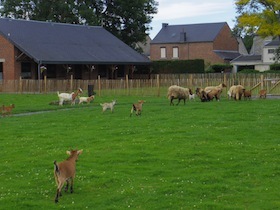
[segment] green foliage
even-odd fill
[[[98,97],[91,105],[68,106],[49,112],[38,114],[0,118],[1,126],[1,136],[0,147],[2,148],[0,169],[1,173],[1,209],[143,209],[249,209],[279,209],[279,158],[280,153],[279,136],[279,100],[230,101],[223,99],[219,102],[202,103],[198,101],[176,106],[170,106],[166,97],[142,97],[146,102],[143,106],[142,117],[129,116],[131,104],[139,99],[138,97],[120,97],[115,95],[107,98]],[[58,204],[53,203],[56,189],[53,174],[53,160],[62,161],[68,156],[64,152],[72,148],[85,149],[79,158],[73,194],[62,192],[62,196]],[[21,113],[26,110],[53,109],[48,103],[52,98],[56,100],[56,95],[13,95],[1,94],[0,104],[14,101],[17,113]],[[108,111],[102,114],[99,103],[111,100],[115,97],[118,101],[113,114]]]
[[[141,42],[145,42],[147,33],[150,29],[149,25],[152,20],[152,15],[157,13],[157,9],[158,3],[154,0],[140,0],[136,1],[116,0],[112,1],[100,0],[84,0],[80,1],[74,0],[60,1],[24,0],[26,1],[18,0],[15,1],[11,0],[5,0],[3,3],[3,11],[1,12],[1,16],[7,17],[29,19],[33,20],[48,21],[77,24],[101,25],[113,34],[130,46],[136,49],[136,43]]]
[[[260,73],[260,72],[254,69],[243,69],[237,72],[238,73]]]
[[[203,73],[204,71],[204,60],[198,59],[194,60],[182,60],[162,61],[153,61],[152,64],[152,73],[157,74],[161,73],[162,74],[169,73],[167,74],[174,73]]]
[[[237,18],[237,22],[238,28],[242,29],[245,33],[249,34],[253,34],[255,33],[263,37],[272,36],[276,36],[280,35],[279,13],[279,9],[280,1],[278,0],[271,1],[255,0],[236,0],[235,4],[236,6],[237,12],[239,15]]]
[[[231,71],[233,67],[232,65],[228,64],[214,64],[210,66],[209,66],[207,70],[205,71],[208,73],[216,73],[227,72],[231,72]]]
[[[271,64],[270,66],[270,70],[275,70],[279,71],[280,69],[280,64],[278,63],[276,64]]]

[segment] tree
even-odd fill
[[[101,25],[106,29],[130,46],[136,49],[136,42],[145,42],[147,33],[151,29],[149,25],[153,19],[152,15],[157,13],[157,9],[158,3],[154,0],[138,0],[134,1],[120,0],[66,0],[62,1],[52,0],[3,0],[3,8],[0,15],[6,17],[26,19],[35,20],[48,21],[77,24],[94,25]]]
[[[236,0],[235,4],[236,6],[237,12],[239,15],[237,18],[237,26],[244,32],[248,34],[257,34],[263,37],[270,36],[280,36],[280,0]]]

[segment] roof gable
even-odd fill
[[[69,64],[84,63],[93,63],[106,64],[110,63],[115,64],[142,64],[149,63],[149,59],[137,52],[107,31],[103,27],[97,26],[88,26],[68,24],[56,23],[51,22],[31,21],[10,19],[4,18],[0,18],[0,35],[2,35],[14,44],[18,48],[38,63]]]
[[[178,25],[173,25],[163,24],[163,27],[152,41],[151,43],[153,44],[162,43],[177,43],[182,42],[182,32],[185,33],[185,42],[213,42],[214,40],[222,29],[228,23],[224,22],[219,22],[221,23],[204,23],[200,24]]]

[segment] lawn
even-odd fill
[[[172,107],[165,97],[143,97],[115,96],[97,97],[93,104],[59,107],[48,103],[58,98],[55,94],[40,95],[36,94],[19,95],[15,94],[0,94],[0,104],[14,103],[16,107],[11,117],[0,118],[0,145],[1,151],[0,180],[0,209],[144,209],[279,209],[280,153],[280,100],[230,101],[224,98],[219,102],[202,103],[198,101],[192,101]],[[74,193],[64,192],[57,205],[54,202],[56,188],[53,176],[53,160],[61,161],[67,158],[66,151],[72,148],[84,150],[77,163],[77,174],[74,183]],[[139,98],[146,100],[141,117],[129,116],[132,102],[136,102]],[[114,113],[107,112],[102,113],[99,103],[110,101],[117,98],[117,103]],[[33,112],[33,114],[22,114]]]

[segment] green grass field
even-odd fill
[[[202,103],[197,100],[171,107],[166,97],[141,97],[116,96],[97,97],[91,105],[57,107],[48,103],[57,99],[56,94],[34,95],[0,94],[0,104],[14,103],[16,107],[11,117],[0,118],[0,142],[1,154],[0,177],[0,209],[151,209],[280,209],[279,191],[280,173],[280,100],[230,101],[224,98],[219,102]],[[67,158],[66,151],[72,148],[84,150],[77,163],[77,170],[73,194],[63,192],[58,204],[54,203],[56,187],[53,176],[53,160],[61,161]],[[132,103],[140,99],[146,100],[141,117],[129,116]],[[118,99],[114,113],[106,112],[102,114],[99,103],[113,100]],[[39,111],[49,111],[33,114],[21,114]]]

